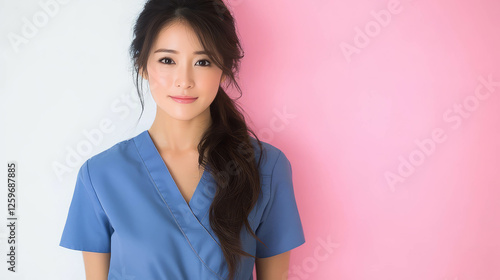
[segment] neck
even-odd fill
[[[164,152],[175,153],[198,152],[197,148],[203,134],[210,126],[212,122],[209,108],[199,115],[194,118],[187,120],[174,119],[158,107],[155,119],[150,129],[148,130],[154,142],[158,149]]]

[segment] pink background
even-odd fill
[[[500,279],[500,209],[499,167],[500,83],[488,88],[480,83],[479,77],[500,82],[499,53],[500,2],[496,1],[262,1],[226,1],[233,8],[245,50],[241,73],[242,101],[258,136],[283,150],[292,163],[295,192],[306,237],[306,244],[292,251],[289,279],[432,280]],[[416,142],[435,143],[427,154]],[[415,168],[406,174],[400,167],[406,161]],[[387,172],[400,177],[392,185],[386,177]],[[392,15],[379,23],[373,14]],[[362,41],[357,29],[367,34],[368,41]],[[356,50],[351,53],[342,51],[344,45]],[[288,115],[285,121],[278,116]]]

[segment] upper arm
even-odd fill
[[[86,280],[107,280],[109,271],[110,259],[110,253],[98,253],[94,252],[82,251],[83,255],[84,262],[85,268]]]
[[[256,272],[257,280],[286,280],[288,275],[289,262],[291,250],[283,253],[271,257],[263,258],[256,258],[255,262],[256,266]]]
[[[77,180],[62,236],[59,245],[66,248],[82,251],[85,266],[86,280],[107,280],[109,271],[111,251],[111,236],[114,230],[98,198],[90,178],[87,161],[83,164],[78,173]]]

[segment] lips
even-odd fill
[[[176,97],[170,96],[173,100],[179,103],[182,103],[186,104],[194,102],[197,98],[196,96],[195,98],[189,97]]]
[[[187,100],[197,99],[197,97],[180,96],[179,96],[169,96],[176,99]]]

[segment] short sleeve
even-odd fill
[[[75,250],[106,253],[110,252],[111,235],[114,231],[98,199],[91,182],[88,169],[88,160],[82,166],[78,172],[76,184],[59,246]]]
[[[255,232],[259,238],[265,245],[257,241],[256,257],[263,258],[269,257],[283,253],[295,248],[305,243],[305,238],[297,206],[293,189],[291,164],[281,150],[272,172],[270,187],[270,200],[263,213],[262,220]]]

